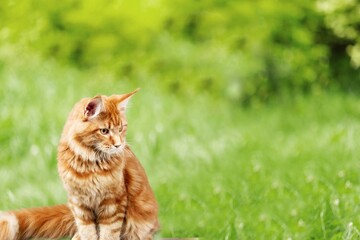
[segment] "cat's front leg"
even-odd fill
[[[122,228],[126,210],[127,204],[127,200],[125,194],[123,198],[117,199],[106,199],[100,204],[99,210],[97,214],[97,218],[99,230],[99,240],[119,240],[120,238]]]
[[[73,240],[98,240],[98,236],[96,227],[95,222],[95,218],[94,214],[90,209],[83,205],[79,204],[69,203],[70,208],[74,216],[75,222],[77,226],[77,232],[72,239]]]
[[[159,227],[157,220],[154,222],[143,222],[145,221],[138,222],[131,218],[131,216],[127,215],[127,217],[125,225],[123,229],[122,236],[121,240],[152,240],[155,233],[158,231]]]
[[[75,240],[98,240],[98,236],[95,223],[84,221],[83,219],[76,217],[75,216],[75,221],[77,226],[78,232],[79,233],[72,238],[74,238],[75,236]],[[78,238],[77,236],[78,234]]]
[[[77,233],[70,239],[73,240],[81,240],[79,234]]]

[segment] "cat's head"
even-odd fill
[[[125,115],[128,102],[132,95],[136,93],[139,89],[127,94],[107,96],[98,96],[91,98],[82,99],[79,103],[77,103],[70,114],[64,129],[61,141],[66,142],[75,153],[84,159],[92,161],[97,161],[99,157],[103,158],[109,156],[122,153],[126,145],[126,137],[127,121]]]

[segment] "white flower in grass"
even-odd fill
[[[344,178],[345,176],[345,172],[342,170],[338,172],[338,177],[340,178]]]
[[[309,183],[313,182],[314,180],[314,176],[312,175],[308,175],[306,178],[306,182]]]
[[[39,154],[39,147],[36,145],[31,145],[30,150],[31,154],[34,156],[40,155]]]
[[[292,217],[294,217],[298,215],[298,213],[297,209],[292,209],[290,213]]]
[[[301,218],[298,222],[298,226],[300,227],[304,227],[305,225],[305,223]]]
[[[261,169],[261,165],[259,164],[255,164],[253,168],[253,171],[256,173],[260,171]]]
[[[264,221],[267,219],[267,215],[264,213],[263,213],[259,216],[259,220],[263,222]]]

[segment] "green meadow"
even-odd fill
[[[0,143],[0,191],[0,209],[5,210],[57,204],[66,202],[66,195],[58,176],[56,166],[56,150],[58,141],[66,116],[76,101],[83,97],[99,94],[125,93],[141,86],[141,91],[133,97],[128,113],[129,122],[128,141],[144,166],[160,205],[161,237],[199,237],[205,239],[360,239],[360,208],[359,142],[360,134],[360,99],[356,96],[333,92],[296,97],[289,101],[278,100],[249,108],[241,108],[220,98],[216,99],[206,94],[200,93],[190,98],[165,93],[141,80],[134,82],[120,81],[110,76],[94,73],[85,73],[69,67],[61,67],[54,63],[37,62],[36,58],[31,63],[26,60],[4,66],[1,70],[0,124],[1,128]]]
[[[160,206],[161,231],[156,238],[187,238],[236,240],[240,239],[259,240],[279,239],[290,240],[315,240],[360,239],[360,30],[360,2],[348,0],[257,0],[212,0],[202,1],[180,0],[136,0],[130,1],[108,0],[91,0],[64,1],[30,0],[24,1],[2,0],[0,7],[0,211],[66,203],[66,193],[57,174],[57,145],[68,113],[75,103],[84,97],[124,93],[142,88],[131,100],[127,113],[129,122],[127,141],[144,166]]]

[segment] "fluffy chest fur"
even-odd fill
[[[99,161],[84,161],[81,156],[77,156],[71,148],[64,143],[59,147],[58,162],[58,167],[59,173],[69,196],[69,200],[80,201],[90,207],[97,207],[104,199],[113,198],[117,196],[121,196],[125,193],[124,177],[123,170],[124,172],[125,161],[122,157],[117,155],[104,159],[99,158]]]

